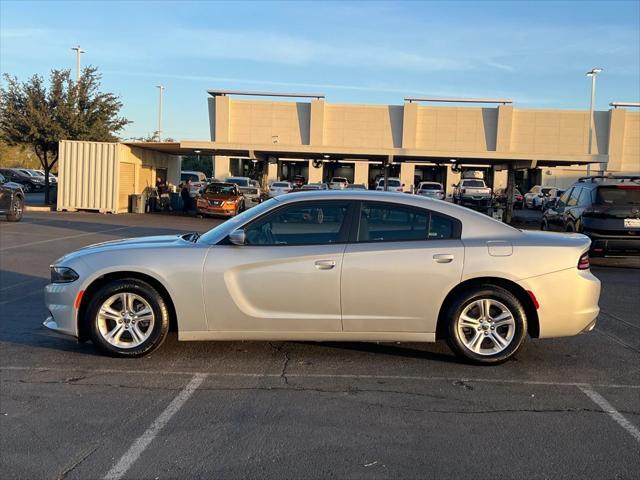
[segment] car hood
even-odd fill
[[[13,189],[17,190],[21,190],[22,188],[23,187],[19,184],[11,181],[8,181],[1,185],[4,187]]]
[[[54,264],[58,265],[68,261],[99,252],[112,251],[134,248],[150,248],[169,247],[192,244],[190,241],[184,239],[183,235],[173,235],[151,236],[121,239],[93,244],[79,249],[64,256],[55,261]]]

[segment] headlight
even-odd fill
[[[51,266],[50,269],[51,283],[70,283],[78,279],[79,276],[73,269],[66,267]]]
[[[43,183],[44,181],[44,179],[38,177],[34,177],[30,180],[35,183]]]

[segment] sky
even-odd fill
[[[605,111],[611,101],[640,101],[640,1],[437,2],[312,2],[116,1],[39,2],[0,0],[0,70],[24,80],[34,74],[47,75],[52,68],[75,70],[75,53],[70,48],[79,44],[85,51],[81,64],[97,66],[102,75],[102,89],[119,95],[124,105],[122,114],[134,122],[121,133],[122,138],[146,136],[157,129],[158,85],[165,85],[163,135],[178,139],[209,139],[207,89],[324,93],[330,103],[402,104],[405,95],[512,98],[516,108],[589,109],[590,81],[584,73],[594,67],[605,68],[598,78],[596,108]]]

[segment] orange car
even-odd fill
[[[217,182],[207,185],[197,200],[197,209],[199,213],[206,215],[215,215],[228,217],[232,217],[245,210],[245,201],[243,195],[238,188],[236,184]]]

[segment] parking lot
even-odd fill
[[[326,478],[637,478],[640,467],[640,273],[626,260],[598,260],[592,270],[602,281],[601,313],[595,331],[578,337],[528,341],[515,360],[497,367],[477,367],[460,363],[444,344],[392,344],[280,342],[230,342],[178,343],[174,333],[156,353],[142,359],[126,360],[101,356],[93,347],[47,331],[41,324],[47,314],[42,298],[51,263],[65,253],[89,244],[126,237],[208,230],[220,221],[177,216],[28,212],[21,223],[0,222],[0,430],[0,466],[3,478]]]

